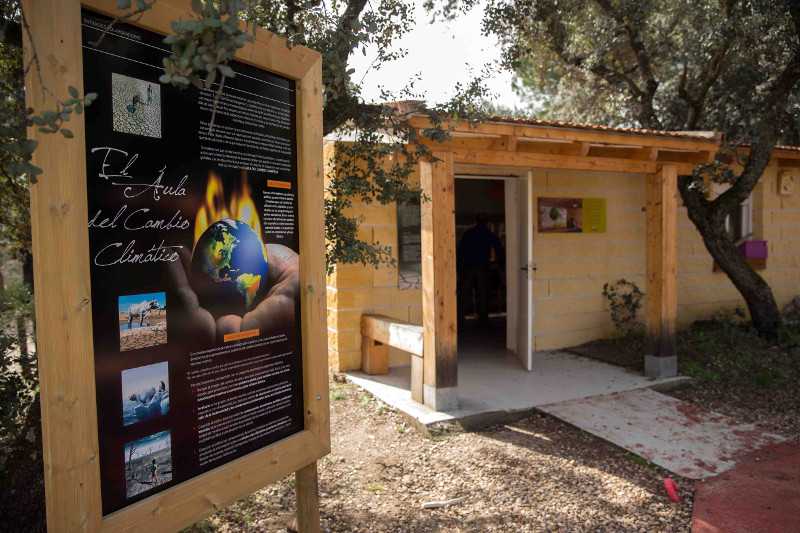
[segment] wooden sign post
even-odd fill
[[[316,462],[330,451],[324,272],[321,55],[304,47],[285,48],[284,39],[261,29],[237,54],[236,77],[229,79],[217,110],[217,129],[207,134],[207,91],[182,92],[158,83],[154,57],[169,55],[169,47],[152,39],[170,33],[170,21],[194,19],[187,0],[161,0],[129,25],[118,25],[95,50],[87,46],[87,36],[117,14],[117,0],[28,0],[23,3],[33,42],[26,38],[26,63],[36,55],[39,64],[26,77],[26,104],[38,110],[56,108],[49,90],[67,100],[67,88],[98,92],[98,101],[68,122],[73,139],[29,129],[29,137],[39,142],[33,162],[45,171],[30,188],[48,531],[177,531],[295,471],[299,531],[319,531]],[[243,249],[253,239],[264,241],[263,260],[226,247],[227,263],[210,273],[202,255],[209,230],[217,253],[223,236]],[[234,282],[230,294],[204,290],[197,280],[206,273],[217,282]],[[269,314],[265,302],[277,294],[294,314]],[[214,299],[221,293],[229,307],[220,312]]]

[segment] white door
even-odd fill
[[[529,171],[526,176],[519,179],[517,185],[518,210],[519,216],[518,230],[517,295],[517,330],[516,353],[523,367],[528,371],[532,370],[533,362],[533,320],[534,316],[533,295],[534,268],[532,255],[533,249],[533,233],[535,226],[536,209],[533,204],[533,173]]]
[[[518,319],[519,283],[519,222],[518,191],[523,189],[517,178],[504,180],[505,195],[506,267],[506,349],[513,352],[517,353]]]

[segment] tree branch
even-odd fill
[[[374,107],[363,103],[356,97],[350,94],[347,84],[348,76],[346,75],[348,60],[353,50],[352,40],[354,36],[354,26],[367,4],[367,0],[349,0],[347,7],[339,20],[335,33],[341,39],[346,40],[347,46],[336,46],[336,42],[332,43],[333,61],[328,61],[327,67],[323,73],[325,88],[336,94],[335,98],[329,99],[323,113],[323,134],[330,133],[360,112],[375,113]],[[338,78],[335,72],[339,73]]]
[[[693,130],[697,128],[703,113],[708,92],[723,72],[724,60],[733,43],[736,36],[736,32],[728,29],[718,48],[712,57],[704,71],[705,76],[694,96],[690,95],[686,89],[686,80],[688,61],[684,62],[684,68],[678,89],[678,95],[689,107],[689,112],[684,129]],[[733,15],[733,8],[738,0],[725,0],[725,12],[726,18],[729,22]]]
[[[793,56],[782,71],[775,79],[765,92],[763,101],[766,105],[762,123],[766,126],[760,129],[760,139],[756,139],[750,149],[749,156],[741,175],[732,186],[714,201],[718,208],[727,211],[746,200],[771,159],[773,148],[777,142],[781,124],[785,116],[785,110],[790,96],[800,80],[800,8],[796,8],[791,11],[794,25],[798,30],[798,36],[799,42],[795,43]]]
[[[141,17],[146,10],[151,9],[157,0],[151,0],[144,8],[138,9],[132,11],[116,17],[108,24],[97,41],[88,43],[97,48],[110,30],[118,23],[138,15]]]
[[[652,70],[650,56],[638,31],[630,23],[627,17],[614,8],[608,0],[596,0],[603,10],[616,22],[621,26],[627,36],[628,43],[638,66],[640,74],[644,80],[645,86],[637,97],[640,103],[639,120],[643,126],[659,130],[662,126],[655,112],[653,100],[659,85]]]

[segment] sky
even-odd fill
[[[170,449],[171,447],[171,435],[169,430],[151,435],[134,441],[139,449],[134,452],[134,459],[148,453],[149,450],[157,451],[165,448]],[[130,442],[125,444],[125,452],[124,459],[127,463],[130,447]]]
[[[164,291],[159,293],[151,293],[132,295],[120,296],[118,301],[119,305],[119,312],[127,311],[130,305],[136,303],[140,303],[144,301],[150,302],[155,298],[162,307],[165,305],[166,301]]]
[[[354,82],[364,77],[363,97],[368,101],[378,101],[380,94],[379,85],[391,91],[400,91],[416,74],[421,73],[421,80],[415,84],[414,92],[425,92],[424,98],[429,105],[445,101],[453,95],[453,88],[456,82],[466,83],[480,73],[485,64],[495,62],[501,58],[501,50],[495,38],[481,35],[481,22],[485,0],[467,14],[459,16],[454,22],[437,22],[429,25],[430,17],[422,6],[422,0],[414,0],[416,27],[403,38],[397,41],[396,47],[408,49],[407,56],[399,60],[386,64],[379,70],[369,69],[369,65],[374,61],[376,53],[368,47],[366,57],[358,50],[351,57],[351,67],[355,68]],[[488,84],[490,91],[497,94],[495,101],[510,107],[521,104],[511,88],[512,74],[502,69]]]

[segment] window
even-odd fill
[[[751,236],[753,231],[752,214],[752,207],[753,203],[751,195],[732,214],[727,217],[726,222],[726,227],[728,232],[736,243],[746,239]]]

